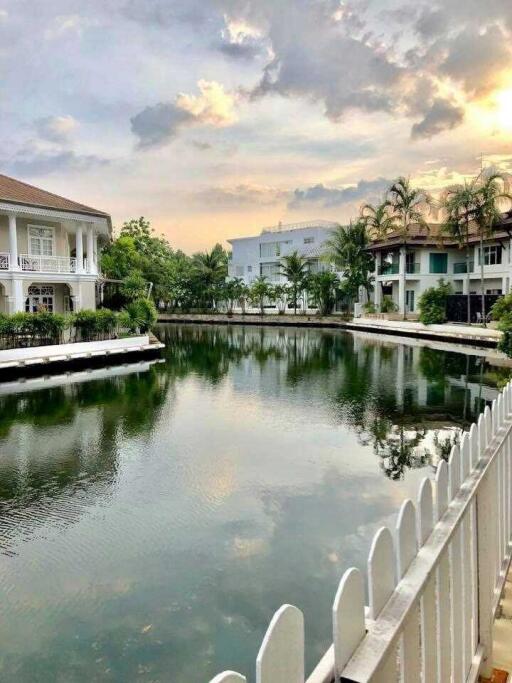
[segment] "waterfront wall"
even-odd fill
[[[356,568],[347,569],[341,580],[333,602],[331,614],[333,643],[306,683],[331,683],[336,680],[361,683],[407,681],[477,681],[479,675],[491,677],[493,658],[493,622],[498,609],[511,559],[512,535],[512,385],[510,381],[502,392],[463,436],[460,445],[453,447],[448,463],[442,459],[433,480],[427,477],[421,482],[416,501],[405,500],[399,510],[395,529],[382,527],[375,535],[369,552],[366,577]],[[284,604],[272,618],[256,659],[256,683],[304,683],[304,616],[298,607]],[[214,683],[243,683],[246,677],[231,671],[216,676]],[[365,606],[365,587],[369,602]]]

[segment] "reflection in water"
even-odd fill
[[[274,610],[285,601],[300,605],[306,616],[309,667],[322,654],[329,640],[329,609],[337,582],[346,566],[364,567],[371,533],[395,512],[402,497],[415,493],[418,480],[448,456],[452,444],[506,379],[509,371],[471,352],[460,354],[365,335],[304,329],[167,325],[158,332],[167,344],[165,363],[109,371],[106,377],[71,375],[47,380],[46,385],[0,386],[0,549],[3,553],[0,679],[4,681],[164,681],[200,683],[224,668],[236,668],[251,676],[257,645]]]

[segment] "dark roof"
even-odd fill
[[[431,223],[428,230],[418,225],[412,225],[407,237],[407,245],[414,246],[459,247],[459,242],[442,231],[442,224],[438,223]],[[384,239],[372,240],[368,248],[370,250],[377,250],[390,249],[403,245],[404,241],[403,237],[399,231],[394,231],[386,236]],[[497,229],[493,231],[493,235],[485,240],[498,240],[512,236],[512,216],[510,212],[504,215],[502,223]],[[474,226],[470,226],[469,235],[469,243],[476,243],[480,238],[479,234]]]
[[[60,211],[80,213],[102,217],[109,219],[109,214],[49,192],[10,177],[0,174],[0,201],[41,208],[55,209]]]

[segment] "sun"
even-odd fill
[[[508,88],[497,92],[493,97],[495,109],[496,124],[501,130],[508,131],[512,131],[512,88]]]

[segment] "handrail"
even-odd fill
[[[10,253],[6,252],[0,252],[0,270],[9,270],[10,268]]]
[[[373,539],[368,560],[368,590],[370,608],[364,606],[364,581],[359,570],[351,568],[342,576],[333,606],[333,643],[308,679],[306,683],[332,683],[333,679],[363,683],[396,681],[399,673],[407,680],[450,681],[476,680],[479,674],[488,677],[492,669],[492,623],[498,607],[512,555],[512,381],[463,436],[460,445],[453,446],[448,464],[442,459],[437,469],[434,484],[427,476],[421,483],[416,507],[409,499],[402,504],[396,527],[395,542],[388,528],[381,528]],[[301,611],[289,606],[277,612],[265,637],[257,660],[265,660],[265,670],[257,672],[256,683],[303,683],[303,676],[297,676],[304,653],[304,635],[299,626],[303,619]],[[289,614],[290,627],[285,626],[284,614]]]
[[[49,256],[26,254],[19,254],[19,264],[22,271],[54,273],[73,273],[77,272],[77,259],[73,257],[55,256]]]

